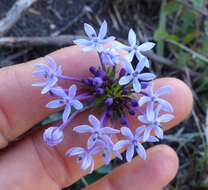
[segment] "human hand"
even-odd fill
[[[12,141],[49,115],[55,111],[50,109],[45,109],[45,105],[51,98],[46,96],[42,96],[37,88],[33,88],[31,85],[35,80],[31,74],[34,69],[33,63],[45,63],[45,59],[41,58],[26,63],[1,69],[0,74],[0,146],[2,148],[0,159],[0,185],[1,189],[22,190],[43,190],[57,190],[70,185],[82,177],[83,173],[72,159],[64,156],[67,149],[72,146],[84,143],[84,140],[70,130],[70,128],[84,122],[87,118],[87,114],[83,114],[75,119],[66,129],[64,142],[59,145],[55,148],[48,147],[42,140],[42,130],[40,129],[29,135],[20,141],[14,143],[7,147],[8,141]],[[176,174],[178,166],[178,158],[175,152],[169,147],[165,145],[158,145],[146,151],[148,155],[146,162],[136,158],[129,164],[125,164],[117,168],[111,173],[95,183],[85,188],[90,190],[97,189],[105,189],[112,190],[116,189],[123,190],[139,190],[160,190],[170,182]],[[162,78],[154,81],[155,87],[163,86],[167,84],[172,86],[173,92],[164,97],[173,105],[175,112],[174,111],[175,119],[170,122],[166,129],[170,128],[177,124],[186,118],[192,107],[192,95],[188,87],[182,81],[172,78]],[[94,53],[83,53],[77,46],[72,46],[55,52],[50,55],[61,65],[66,74],[77,76],[87,76],[89,66],[97,64],[98,60]],[[101,166],[101,161],[98,157],[96,161],[96,167]]]

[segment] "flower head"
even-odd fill
[[[128,38],[129,46],[123,44],[115,46],[119,49],[120,49],[124,50],[128,52],[126,59],[130,62],[132,61],[134,56],[136,55],[137,58],[140,62],[142,58],[143,60],[144,58],[145,66],[148,67],[149,67],[149,62],[147,58],[142,54],[144,52],[152,49],[155,45],[154,43],[150,42],[146,42],[142,44],[141,45],[137,44],[136,35],[132,28],[131,30],[130,28],[128,35]]]
[[[141,91],[141,82],[139,81],[149,81],[153,80],[156,76],[152,73],[141,73],[144,68],[145,62],[145,61],[143,58],[137,65],[135,71],[133,68],[130,62],[126,61],[125,62],[125,67],[128,73],[128,75],[126,75],[120,78],[119,83],[121,85],[126,85],[130,83],[132,83],[134,91],[138,93],[139,92]]]
[[[90,148],[85,149],[81,147],[75,147],[71,148],[66,152],[66,156],[70,156],[69,157],[73,156],[77,156],[77,163],[80,163],[81,165],[81,169],[85,171],[86,170],[89,168],[90,168],[90,174],[94,169],[94,160],[93,155],[94,155],[100,152],[102,148],[98,147],[95,146]]]
[[[70,86],[67,92],[67,94],[64,89],[60,87],[54,88],[51,91],[52,93],[58,97],[59,97],[59,99],[53,100],[46,105],[46,107],[51,108],[59,108],[65,106],[63,114],[63,121],[66,122],[68,118],[71,113],[71,107],[73,107],[77,110],[81,110],[83,107],[83,105],[76,97],[77,86],[73,84],[74,85]]]
[[[108,48],[108,49],[102,51],[101,54],[102,63],[106,65],[113,65],[113,66],[119,63],[119,55],[116,51],[116,50],[112,48]]]
[[[80,39],[74,40],[74,43],[78,45],[84,46],[83,51],[89,51],[95,48],[98,52],[100,52],[104,50],[103,45],[112,41],[115,40],[115,37],[111,36],[106,38],[105,37],[107,33],[107,23],[108,22],[104,21],[101,26],[99,32],[97,36],[97,34],[93,27],[90,25],[85,23],[84,26],[85,33],[86,33],[89,38],[89,40],[85,39]]]
[[[130,129],[126,127],[122,127],[121,130],[121,134],[127,138],[125,140],[121,140],[117,142],[114,146],[114,151],[119,150],[127,146],[126,157],[127,161],[130,163],[134,155],[135,149],[137,153],[144,161],[146,158],[146,152],[142,144],[140,143],[144,142],[140,131],[136,132],[134,136]],[[150,136],[149,139],[146,140],[149,142],[154,142],[158,141],[157,138]]]
[[[165,114],[159,115],[160,113],[161,107],[159,104],[155,110],[154,109],[152,106],[147,106],[146,113],[143,115],[139,115],[138,118],[141,122],[145,124],[146,125],[140,128],[140,129],[144,131],[143,141],[144,139],[144,141],[148,139],[150,135],[151,131],[155,131],[154,132],[156,136],[157,137],[161,139],[163,138],[163,129],[162,123],[165,123],[170,121],[175,117],[171,114]]]
[[[48,56],[46,56],[47,64],[49,65],[43,64],[35,64],[34,66],[37,70],[33,72],[33,74],[34,76],[46,79],[46,81],[42,82],[33,83],[32,86],[44,87],[41,92],[43,94],[47,93],[48,92],[55,86],[58,81],[58,78],[62,75],[62,71],[61,66],[57,66],[56,62],[50,57]]]
[[[91,133],[91,135],[88,140],[88,147],[90,147],[94,146],[98,139],[105,139],[108,137],[106,136],[113,135],[119,133],[120,133],[120,131],[116,129],[109,127],[103,126],[103,122],[99,121],[94,115],[89,115],[88,120],[91,125],[81,125],[73,128],[73,132],[74,131],[78,133]]]
[[[62,130],[63,129],[61,129],[58,127],[51,127],[47,129],[46,129],[43,134],[43,138],[46,143],[50,146],[52,147],[62,142],[63,138],[64,138],[64,134]]]
[[[154,93],[153,89],[153,85],[149,85],[144,92],[145,94],[140,98],[138,102],[140,106],[142,106],[147,103],[148,104],[154,104],[152,103],[160,104],[162,109],[165,111],[169,112],[173,112],[173,108],[171,104],[167,101],[159,97],[171,92],[172,91],[172,87],[170,86],[165,86],[158,88]]]

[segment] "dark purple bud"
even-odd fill
[[[105,101],[105,103],[107,106],[111,106],[113,103],[113,98],[107,98]]]
[[[105,71],[101,70],[99,70],[96,75],[96,76],[104,79],[104,77],[105,79],[107,75]]]
[[[107,116],[108,118],[112,117],[113,113],[113,111],[111,110],[107,110],[106,114],[106,118]]]
[[[90,72],[95,75],[97,74],[97,70],[96,67],[92,66],[89,68],[89,70]]]
[[[135,115],[135,111],[131,108],[130,109],[129,107],[128,112],[130,115]]]
[[[82,79],[81,81],[82,83],[87,85],[91,84],[91,81],[88,79]]]
[[[104,89],[102,88],[96,88],[95,90],[97,94],[101,95],[104,94]]]
[[[94,77],[92,81],[93,85],[93,86],[97,87],[101,87],[103,83],[103,80],[99,77],[95,77],[95,79]]]
[[[127,119],[123,114],[120,118],[120,122],[122,125],[126,125],[127,123]]]
[[[131,100],[131,104],[133,107],[137,107],[138,105],[138,101],[133,99]]]
[[[146,89],[149,85],[151,83],[145,82],[141,82],[141,87],[142,89]]]
[[[123,68],[121,68],[119,74],[119,78],[123,77],[126,73],[126,70]]]

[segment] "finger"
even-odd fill
[[[31,87],[32,83],[37,82],[36,78],[31,76],[33,71],[34,71],[33,64],[38,63],[45,63],[45,59],[41,58],[23,64],[7,67],[0,70],[0,119],[1,123],[0,128],[0,148],[5,147],[7,143],[26,131],[34,125],[39,122],[53,112],[57,111],[53,109],[47,109],[45,106],[49,100],[49,96],[40,94],[40,88]],[[64,74],[72,76],[81,77],[85,77],[89,73],[88,68],[92,65],[98,64],[98,59],[94,52],[89,53],[85,53],[81,51],[79,47],[75,46],[71,47],[65,48],[52,53],[51,55],[55,60],[58,64],[62,66]]]
[[[151,148],[147,151],[148,159],[143,163],[139,158],[135,158],[131,164],[125,164],[119,167],[109,174],[100,180],[84,189],[85,190],[95,190],[99,189],[106,190],[146,190],[160,190],[164,188],[175,176],[178,169],[178,157],[173,149],[165,145],[159,145]]]

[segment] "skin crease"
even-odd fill
[[[21,190],[51,189],[54,190],[70,185],[79,179],[83,174],[76,163],[74,158],[67,158],[63,155],[69,147],[81,145],[87,140],[83,137],[72,132],[71,128],[78,124],[84,124],[87,120],[87,113],[84,113],[75,119],[66,129],[64,142],[59,145],[55,148],[50,148],[42,141],[42,131],[38,131],[17,143],[1,151],[0,156],[0,185],[2,189]],[[0,128],[0,147],[7,147],[7,142],[12,140],[29,129],[50,114],[56,110],[45,108],[45,104],[52,99],[46,95],[40,95],[40,88],[31,87],[32,82],[39,81],[30,75],[34,69],[32,65],[35,63],[45,63],[45,59],[41,58],[22,64],[4,68],[0,70],[0,119],[1,123]],[[138,186],[145,190],[152,189],[161,189],[170,182],[176,173],[178,165],[178,160],[175,152],[167,146],[159,145],[148,150],[148,161],[141,161],[138,157],[130,164],[126,164],[120,167],[107,176],[86,189],[123,189],[129,189],[136,190]],[[78,47],[74,46],[55,51],[51,55],[57,63],[61,65],[66,75],[82,77],[87,76],[89,66],[97,64],[98,60],[94,53],[84,53]],[[173,86],[173,92],[163,97],[173,104],[175,118],[166,128],[170,128],[185,119],[190,112],[192,107],[192,95],[190,90],[182,81],[172,78],[157,79],[153,84],[157,87],[167,84]],[[143,179],[155,179],[154,183],[148,183]],[[101,162],[100,157],[96,161],[96,167],[100,166]],[[137,128],[138,123],[132,120]],[[78,70],[71,68],[77,68],[79,64]],[[161,171],[161,162],[163,168]],[[134,185],[129,184],[131,181]],[[120,180],[116,177],[119,176]]]

